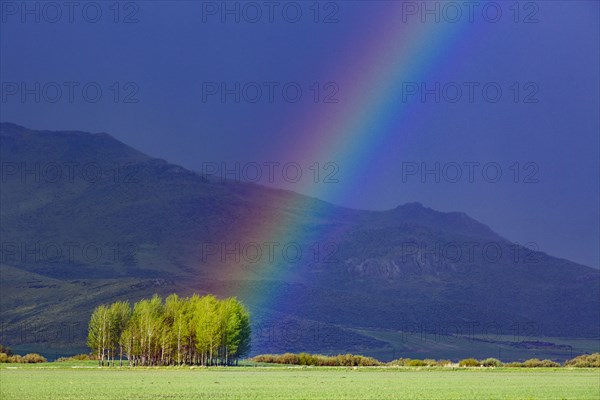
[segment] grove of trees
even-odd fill
[[[158,295],[136,302],[132,308],[128,302],[119,301],[108,305],[100,305],[94,311],[89,322],[88,345],[98,359],[99,365],[113,365],[117,356],[121,366],[125,356],[130,366],[182,365],[237,365],[238,359],[248,354],[250,347],[250,336],[251,332],[249,314],[244,305],[234,298],[220,300],[211,295],[203,296],[196,295],[186,298],[181,298],[175,294],[171,294],[163,301]]]

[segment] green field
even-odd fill
[[[462,399],[600,399],[600,369],[490,369],[396,368],[322,368],[277,366],[271,367],[189,368],[99,368],[86,364],[63,364],[49,363],[36,365],[3,365],[0,369],[0,398],[4,400],[23,399],[209,399],[436,399],[443,400]]]

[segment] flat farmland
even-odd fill
[[[600,369],[540,369],[508,368],[486,369],[402,368],[360,368],[280,367],[177,368],[97,368],[89,364],[56,366],[56,363],[42,365],[2,366],[0,370],[0,396],[3,400],[24,399],[103,399],[342,399],[438,399],[443,400],[462,399],[600,399]]]

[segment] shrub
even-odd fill
[[[595,353],[587,355],[581,355],[574,358],[570,360],[566,361],[564,365],[569,367],[588,368],[600,368],[600,353]]]
[[[534,358],[533,359],[529,359],[523,362],[523,366],[529,368],[534,368],[541,367],[542,362],[540,359]]]
[[[358,355],[347,354],[345,355],[339,355],[335,357],[335,365],[344,366],[378,366],[383,364],[381,362],[371,357],[367,357]]]
[[[60,362],[79,361],[86,361],[94,359],[89,356],[91,355],[85,354],[79,354],[74,356],[66,357],[61,357],[55,360],[56,362]]]
[[[341,355],[331,357],[320,355],[316,355],[317,359],[314,365],[319,366],[350,366],[355,365],[352,360],[352,359],[345,356],[339,356]]]
[[[3,353],[9,356],[13,355],[12,351],[9,347],[3,346],[5,345],[0,344],[0,353]]]
[[[291,353],[286,353],[281,355],[275,355],[269,354],[256,356],[252,358],[252,361],[259,362],[295,365],[318,366],[378,366],[383,364],[374,358],[349,354],[333,356],[317,355],[306,353],[295,354]]]
[[[518,368],[520,368],[524,367],[523,363],[519,362],[512,362],[504,364],[505,367]]]
[[[366,366],[373,365],[377,362],[372,359],[371,358],[371,362],[368,357],[356,356],[349,354],[341,356],[337,356],[339,365],[348,366]]]
[[[274,361],[274,357],[276,356],[269,354],[265,354],[263,355],[258,355],[252,358],[251,360],[255,362],[272,363],[276,362]]]
[[[280,359],[279,363],[288,364],[299,364],[299,359],[297,355],[295,354],[290,353],[286,353],[281,356],[277,356],[281,358]],[[272,362],[276,362],[275,359],[274,361],[270,361]]]
[[[560,367],[560,364],[557,363],[553,361],[545,359],[546,360],[540,360],[536,358],[532,359],[530,359],[523,362],[523,366],[529,368],[551,367]]]
[[[8,363],[21,363],[22,361],[22,357],[19,355],[13,355],[8,357]]]
[[[38,354],[34,353],[30,353],[24,356],[18,355],[13,355],[9,356],[5,353],[0,353],[0,363],[38,363],[47,362],[46,358]]]
[[[542,361],[542,367],[547,367],[554,368],[561,367],[560,363],[550,360],[546,359]]]
[[[444,360],[399,358],[385,364],[374,358],[350,354],[342,354],[334,356],[318,355],[307,353],[285,353],[283,354],[267,354],[255,356],[250,360],[258,362],[295,365],[318,366],[379,366],[383,365],[394,366],[410,366],[414,367],[433,366],[446,366],[454,363],[450,360]],[[459,361],[459,367],[477,367],[482,366],[486,367],[533,368],[555,368],[560,367],[559,363],[548,359],[542,360],[536,358],[521,362],[512,362],[504,364],[496,358],[488,358],[480,361],[473,358],[469,358]],[[591,367],[600,368],[600,352],[587,355],[581,355],[565,362],[565,367]],[[0,363],[7,362],[46,362],[42,356],[30,354],[24,357],[0,352]],[[81,354],[71,357],[58,359],[57,361],[90,360],[90,356],[86,354]],[[44,361],[30,361],[30,360],[39,359]]]
[[[500,367],[504,364],[501,361],[495,358],[488,358],[486,359],[481,361],[481,365],[485,367]]]
[[[461,367],[477,367],[481,366],[481,362],[473,358],[469,358],[467,359],[460,360],[459,365]]]
[[[288,364],[298,364],[297,356],[290,353],[286,353],[282,355],[265,354],[253,357],[251,360],[257,362],[271,363]]]
[[[348,354],[344,355],[338,355],[335,360],[336,364],[340,365],[341,366],[358,366],[358,361],[357,363],[358,358],[352,355]]]
[[[437,363],[438,366],[447,366],[454,363],[452,362],[454,361],[450,360],[440,359],[442,360],[438,360]]]
[[[316,357],[308,353],[300,353],[298,356],[298,361],[299,365],[308,365],[306,366],[312,365],[316,365]]]
[[[387,365],[392,366],[406,366],[407,361],[410,361],[410,359],[400,358],[399,359],[393,360],[387,363]]]
[[[399,359],[389,362],[388,365],[395,366],[414,366],[412,367],[430,366],[437,365],[437,361],[430,359],[423,360],[406,358],[399,358]]]
[[[78,354],[71,357],[73,360],[84,361],[94,360],[93,359],[89,354]]]
[[[24,363],[31,364],[43,362],[48,362],[45,357],[35,353],[30,353],[23,356],[16,354],[12,354],[12,352],[9,354],[4,352],[0,352],[0,363],[8,363],[15,364]],[[7,350],[7,347],[3,347],[4,350]]]
[[[383,363],[376,359],[371,357],[358,356],[360,361],[360,366],[379,366],[384,365]]]
[[[40,363],[47,362],[46,358],[36,353],[29,353],[22,357],[21,360],[22,363]]]

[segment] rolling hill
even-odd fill
[[[68,353],[85,348],[85,328],[92,309],[98,304],[123,299],[135,300],[154,294],[211,292],[221,296],[236,295],[249,305],[254,321],[253,353],[291,351],[335,352],[350,351],[374,354],[383,359],[401,355],[496,356],[500,350],[516,358],[545,353],[558,359],[568,357],[574,351],[597,349],[600,323],[600,271],[512,243],[462,212],[442,213],[413,202],[387,211],[351,210],[295,193],[252,184],[214,179],[144,154],[103,133],[35,131],[9,123],[0,124],[1,169],[0,212],[1,257],[0,271],[2,342],[23,348]],[[298,261],[254,259],[246,253],[237,259],[222,248],[238,245],[243,249],[265,239],[257,233],[274,221],[285,221],[285,225],[271,230],[311,255]]]

